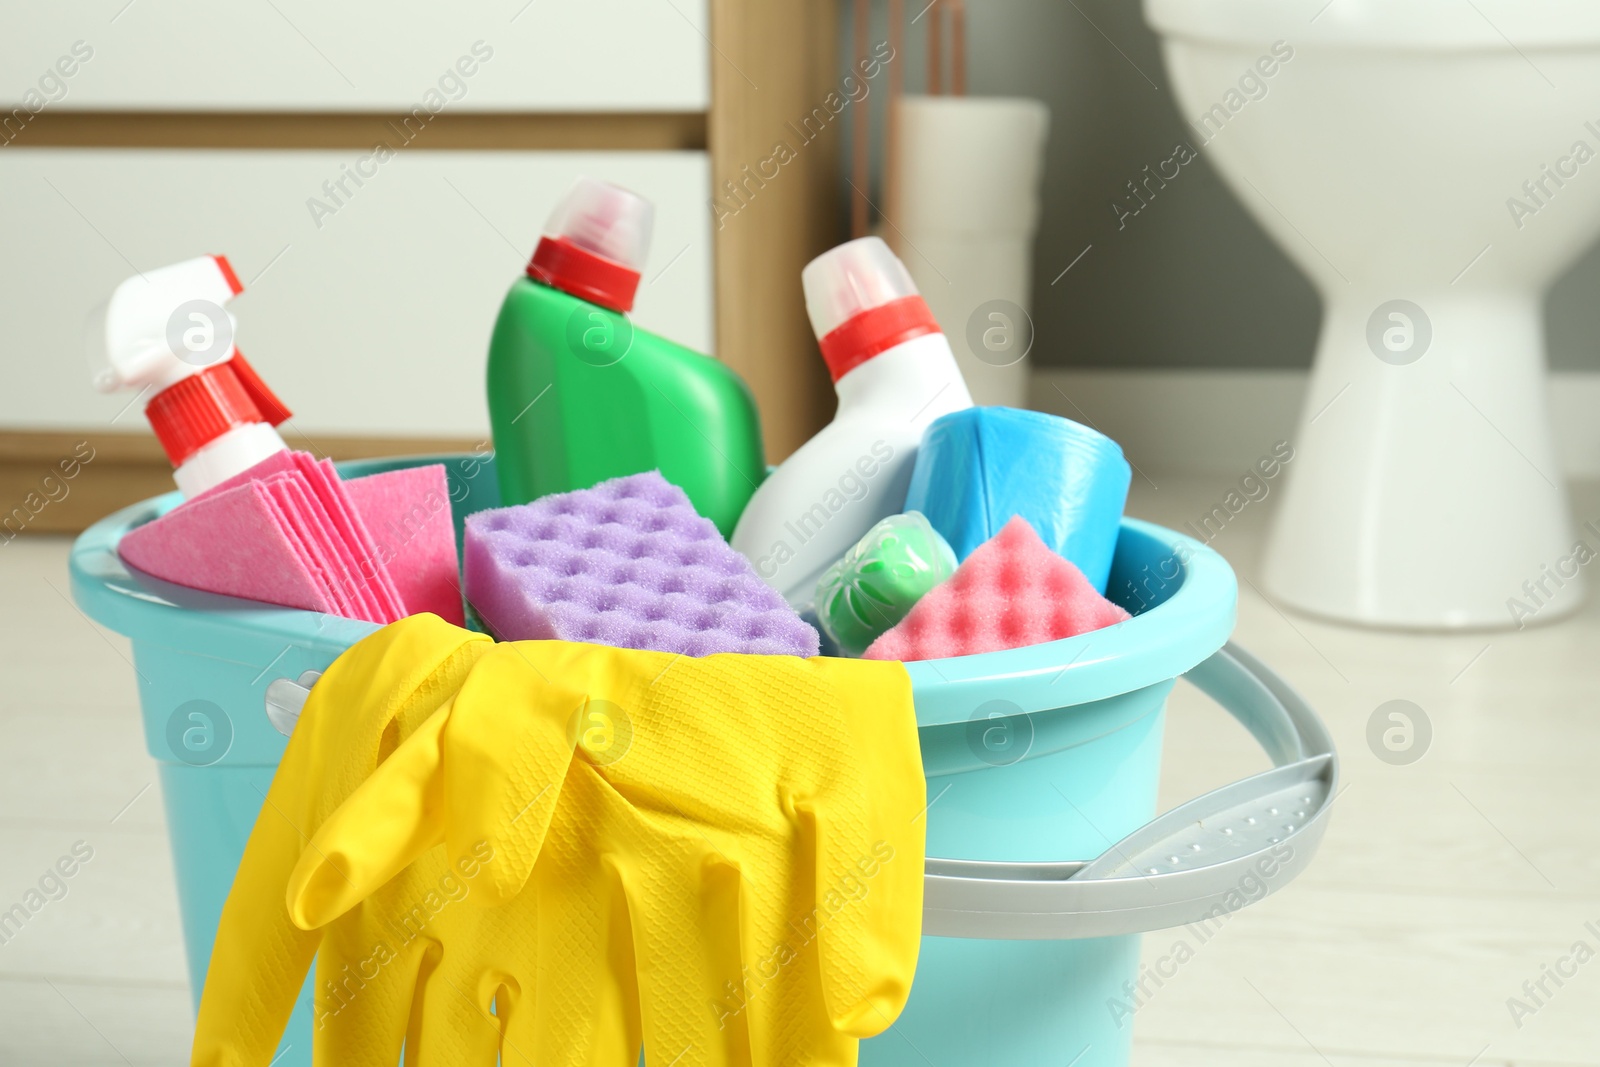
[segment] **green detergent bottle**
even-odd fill
[[[552,214],[524,277],[513,283],[495,325],[488,357],[488,401],[502,498],[506,504],[523,503],[548,494],[589,487],[608,479],[655,469],[686,492],[694,507],[727,537],[766,470],[754,396],[739,376],[718,361],[638,328],[628,318],[650,238],[654,210],[647,200],[619,187],[583,177]]]

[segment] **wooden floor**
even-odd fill
[[[1296,883],[1235,917],[1140,1008],[1135,1019],[1135,1067],[1542,1067],[1600,1063],[1600,956],[1585,963],[1518,1025],[1506,1003],[1581,942],[1600,952],[1600,873],[1600,602],[1573,620],[1512,635],[1401,636],[1342,628],[1281,614],[1244,581],[1236,638],[1284,674],[1323,713],[1340,745],[1345,786],[1318,860]],[[68,601],[64,540],[39,538],[0,545],[0,728],[0,913],[19,903],[61,857],[93,852],[22,930],[0,946],[0,1065],[171,1065],[186,1061],[191,1015],[160,795],[141,733],[126,642],[91,625]],[[1266,765],[1239,728],[1192,690],[1180,685],[1169,720],[1164,807]],[[1408,767],[1382,763],[1366,745],[1366,724],[1374,709],[1392,698],[1416,702],[1432,721],[1434,736],[1425,757]],[[1160,488],[1136,477],[1131,512],[1173,526],[1207,511],[1227,489],[1226,481],[1154,476]],[[1213,543],[1247,579],[1253,579],[1267,501],[1247,508]],[[1578,518],[1600,518],[1600,487],[1579,487]],[[1148,935],[1146,959],[1165,955],[1182,931]]]

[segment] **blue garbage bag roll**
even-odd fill
[[[1001,407],[975,407],[946,415],[930,425],[918,449],[905,510],[921,511],[962,560],[998,532],[1013,516],[1022,515],[1052,549],[1079,567],[1099,592],[1105,591],[1132,472],[1117,442],[1093,429],[1055,415]]]

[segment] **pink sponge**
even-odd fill
[[[464,584],[468,602],[490,631],[504,640],[560,639],[699,656],[724,652],[814,656],[819,648],[819,635],[788,606],[783,597],[759,578],[747,560],[724,543],[713,523],[697,514],[683,491],[653,471],[606,481],[592,488],[544,497],[528,504],[469,515],[465,527]]]
[[[1024,646],[1070,637],[1127,620],[1131,615],[1099,594],[1075,565],[1050,550],[1023,517],[1013,517],[998,534],[972,552],[950,578],[923,596],[902,621],[879,637],[866,651],[863,658],[908,661],[976,654]]]

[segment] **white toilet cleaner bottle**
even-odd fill
[[[880,520],[902,509],[919,443],[928,424],[944,415],[973,405],[948,342],[901,262],[877,236],[844,243],[813,260],[801,273],[808,314],[840,401],[833,421],[786,460],[760,486],[740,517],[731,544],[751,561],[759,575],[801,611],[811,603],[820,575]]]
[[[87,339],[94,387],[103,393],[132,388],[147,398],[144,412],[175,469],[175,482],[188,499],[288,448],[275,427],[291,415],[287,408],[266,386],[234,345],[236,321],[222,306],[244,289],[225,256],[204,256],[137,275],[122,282],[92,318]]]

